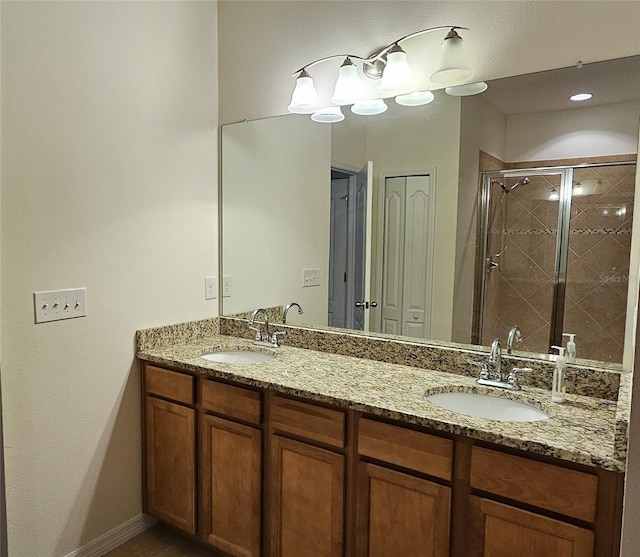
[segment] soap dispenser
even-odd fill
[[[566,350],[566,363],[572,364],[576,362],[576,345],[574,340],[576,335],[568,333],[563,333],[562,337],[568,337],[569,339],[567,343]]]
[[[565,348],[563,347],[553,345],[552,349],[558,350],[558,355],[556,358],[556,364],[553,375],[552,394],[552,402],[559,403],[565,403],[565,388],[564,384],[565,364],[565,358],[564,356]]]

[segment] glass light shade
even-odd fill
[[[346,119],[342,112],[339,106],[334,107],[329,107],[318,110],[313,113],[311,117],[312,120],[319,123],[336,123]]]
[[[318,107],[318,95],[313,83],[313,80],[304,69],[296,80],[296,85],[292,95],[291,103],[287,108],[289,112],[297,114],[312,114]]]
[[[452,96],[469,96],[481,93],[485,91],[488,87],[487,83],[483,82],[478,82],[444,88],[446,93]]]
[[[361,101],[355,104],[351,107],[351,111],[355,114],[360,115],[375,115],[383,113],[387,111],[388,107],[385,102],[381,99],[376,99],[370,100]]]
[[[439,58],[438,58],[434,72],[431,76],[431,81],[438,83],[444,83],[455,84],[469,79],[474,74],[468,64],[461,39],[454,31],[454,36],[446,38],[443,42]]]
[[[588,100],[592,98],[594,96],[590,93],[579,93],[570,96],[570,100],[578,102]]]
[[[340,68],[333,95],[331,98],[331,102],[337,105],[346,105],[353,104],[365,98],[365,88],[358,74],[357,68],[348,58]]]
[[[432,102],[435,97],[431,91],[417,91],[406,95],[396,96],[395,100],[399,105],[406,106],[420,106],[428,104]]]
[[[408,63],[406,52],[396,45],[387,55],[387,60],[386,65],[383,71],[381,83],[378,90],[381,94],[390,96],[401,95],[408,93],[414,89],[414,84],[413,71]]]

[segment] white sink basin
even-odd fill
[[[225,363],[247,364],[254,363],[262,363],[270,361],[275,357],[275,355],[262,352],[243,350],[236,350],[234,351],[224,351],[208,353],[201,356],[204,359],[212,362]]]
[[[450,392],[427,396],[427,400],[445,409],[471,416],[501,421],[524,422],[530,422],[548,419],[549,415],[538,408],[505,398],[474,393],[466,393]]]

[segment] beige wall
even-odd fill
[[[637,148],[638,134],[638,122],[640,118],[640,101],[611,104],[549,112],[525,114],[515,114],[507,116],[506,153],[506,161],[511,162],[602,156],[635,153]]]
[[[222,133],[222,173],[224,213],[223,218],[223,270],[232,280],[231,297],[223,299],[224,314],[245,312],[260,307],[283,306],[296,300],[304,309],[303,322],[321,325],[327,323],[331,144],[331,126],[318,124],[305,117],[292,115],[224,126]],[[302,288],[303,269],[320,269],[320,286]],[[299,319],[293,311],[289,317],[292,323]]]
[[[2,2],[2,175],[2,384],[10,555],[14,557],[63,556],[141,513],[139,369],[134,360],[134,332],[139,328],[216,315],[216,301],[204,302],[204,276],[216,273],[217,91],[217,15],[215,2]],[[33,325],[33,291],[86,286],[88,314],[87,318]]]

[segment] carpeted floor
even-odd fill
[[[219,557],[219,554],[183,537],[179,534],[162,525],[158,524],[133,538],[121,546],[107,553],[104,557]]]

